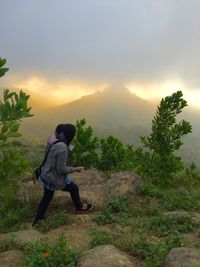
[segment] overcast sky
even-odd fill
[[[71,84],[71,88],[76,83],[84,85],[85,90],[89,92],[92,87],[98,90],[98,86],[118,81],[127,84],[136,84],[146,90],[154,85],[159,91],[159,84],[167,83],[172,84],[178,82],[199,97],[200,84],[200,0],[55,0],[0,0],[1,21],[0,25],[0,56],[7,59],[10,71],[1,83],[9,84],[15,80],[22,84],[34,77],[43,80],[43,85],[46,84],[46,90],[56,90],[54,87],[64,85],[64,80]],[[51,83],[53,87],[48,87],[46,83]]]

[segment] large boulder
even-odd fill
[[[106,185],[107,191],[107,195],[114,195],[119,197],[124,195],[131,194],[135,194],[137,188],[141,182],[142,178],[134,173],[135,172],[127,171],[121,171],[111,175],[110,179],[107,181]]]
[[[94,204],[97,209],[102,207],[104,202],[105,194],[105,179],[103,175],[98,171],[94,169],[89,170],[80,173],[74,173],[70,175],[73,181],[78,185],[81,197],[83,201],[90,202]],[[43,188],[41,184],[37,182],[34,186],[31,177],[24,177],[19,183],[18,198],[22,204],[26,200],[30,202],[34,206],[38,205],[39,202],[42,197],[43,193]],[[61,191],[56,191],[53,199],[50,205],[55,208],[65,208],[69,211],[75,211],[69,193]]]
[[[80,194],[81,198],[85,201],[90,202],[90,201],[94,204],[96,209],[101,208],[103,207],[105,195],[105,178],[102,173],[94,169],[89,170],[81,172],[82,173],[76,173],[72,174],[72,178],[75,183],[79,186]]]
[[[189,248],[175,248],[171,250],[165,259],[162,266],[165,267],[199,267],[200,265],[200,251],[199,249]]]
[[[111,245],[100,245],[86,252],[80,259],[77,265],[77,267],[104,267],[102,266],[111,267],[132,267],[137,266],[133,259],[127,254],[123,252],[122,252],[113,246]]]
[[[22,252],[18,250],[12,250],[8,251],[0,253],[0,266],[5,267],[12,267],[17,265],[18,266],[22,266],[25,260],[24,261],[24,256]]]
[[[80,173],[75,173],[71,174],[72,180],[78,185],[81,197],[83,201],[88,202],[92,202],[96,209],[101,209],[104,205],[105,199],[109,196],[114,195],[118,197],[129,194],[133,195],[136,191],[138,186],[141,182],[142,178],[133,172],[127,171],[123,171],[112,174],[109,180],[106,181],[106,179],[103,174],[95,169],[91,169]],[[43,194],[43,189],[41,184],[37,183],[33,186],[31,177],[26,177],[20,181],[19,186],[19,190],[18,197],[22,204],[27,199],[33,206],[37,206]],[[69,192],[56,191],[53,199],[50,206],[57,208],[66,208],[69,212],[74,211],[74,207],[71,200]]]

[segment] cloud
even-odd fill
[[[200,90],[200,77],[199,73],[200,65],[199,55],[200,39],[200,20],[199,15],[200,1],[196,0],[154,0],[103,0],[99,1],[87,0],[83,1],[47,0],[41,1],[37,0],[33,1],[22,0],[16,1],[9,0],[1,2],[1,37],[1,57],[7,57],[11,75],[20,75],[26,79],[31,75],[45,77],[51,82],[64,80],[77,81],[87,81],[92,84],[106,83],[116,81],[127,83],[154,84],[180,79],[189,90]]]
[[[27,77],[23,80],[21,76],[8,76],[4,78],[4,88],[10,88],[16,90],[21,90],[25,91],[35,98],[39,98],[44,100],[44,105],[53,106],[67,103],[77,99],[84,95],[90,94],[98,90],[105,88],[107,85],[102,83],[100,84],[85,83],[82,81],[73,81],[65,79],[57,81],[50,81],[44,77],[40,76],[31,76]]]

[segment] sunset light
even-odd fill
[[[105,85],[101,85],[98,87],[90,86],[83,82],[71,81],[67,80],[57,81],[49,81],[46,79],[41,77],[35,76],[31,76],[31,77],[24,81],[23,82],[18,79],[13,79],[12,84],[14,82],[16,88],[21,89],[26,89],[29,93],[39,97],[43,97],[43,98],[48,100],[48,102],[50,101],[52,106],[53,106],[64,104],[75,100],[85,95],[91,94],[95,91],[100,88],[104,88]]]
[[[186,87],[182,81],[177,81],[173,82],[166,82],[158,84],[140,84],[134,83],[126,86],[130,89],[131,92],[144,99],[151,100],[158,100],[166,96],[168,96],[177,91],[181,90],[184,94],[184,98],[187,100],[188,104],[199,108],[200,106],[199,102],[200,100],[200,91],[198,90],[190,89],[186,88]]]

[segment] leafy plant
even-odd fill
[[[19,205],[14,205],[7,211],[9,212],[2,214],[1,212],[1,218],[2,218],[0,222],[0,231],[1,233],[5,233],[10,231],[14,232],[21,229],[23,224],[26,222],[29,222],[31,218],[32,220],[33,214],[33,209],[26,203],[23,207],[19,207]]]
[[[186,239],[177,232],[173,230],[173,233],[169,235],[166,239],[166,240],[158,242],[159,243],[150,242],[146,236],[142,234],[138,236],[138,237],[135,241],[130,244],[129,253],[133,255],[133,256],[137,256],[141,261],[142,259],[142,266],[149,267],[154,267],[161,266],[161,264],[168,253],[170,249],[186,245],[188,243]]]
[[[2,67],[6,64],[6,59],[2,59],[0,56],[0,77],[4,76],[5,74],[9,69],[10,68],[6,68]]]
[[[98,147],[98,139],[97,137],[93,137],[93,131],[92,127],[85,127],[86,123],[86,119],[80,119],[82,120],[76,122],[76,135],[74,140],[73,143],[75,145],[72,156],[73,165],[79,166],[83,166],[86,168],[94,167],[97,165],[98,159],[98,155],[96,150]]]
[[[110,136],[107,137],[100,140],[100,149],[99,147],[100,153],[100,157],[98,167],[100,170],[107,171],[114,171],[126,169],[129,170],[134,168],[134,159],[133,161],[134,156],[134,152],[132,146],[126,146],[118,139],[110,135]]]
[[[168,96],[162,99],[160,104],[157,108],[156,114],[152,121],[152,133],[148,136],[140,138],[145,148],[151,151],[147,152],[140,153],[141,160],[147,163],[147,168],[144,167],[146,174],[153,179],[158,178],[161,183],[166,184],[168,183],[173,174],[184,168],[180,157],[174,156],[174,151],[178,150],[183,143],[181,140],[182,136],[186,135],[192,131],[192,127],[189,122],[183,120],[179,122],[176,121],[176,116],[181,113],[183,109],[187,106],[187,102],[182,98],[183,95],[181,91],[177,91],[170,96]]]
[[[71,267],[76,266],[77,260],[79,255],[77,251],[73,251],[68,248],[66,236],[63,232],[54,244],[51,244],[48,239],[44,239],[40,240],[33,244],[29,244],[27,245],[25,250],[26,254],[26,263],[23,267],[56,267],[54,266],[61,267]]]
[[[99,223],[97,224],[111,224],[118,223],[123,225],[128,223],[128,220],[131,216],[131,210],[128,198],[124,197],[120,197],[122,198],[114,198],[110,199],[105,207],[103,214],[98,216],[95,220]]]
[[[15,92],[11,92],[6,88],[3,93],[3,101],[4,102],[0,101],[0,157],[0,176],[1,182],[7,178],[17,175],[23,171],[28,166],[25,162],[25,158],[22,157],[19,152],[13,149],[9,139],[21,136],[19,132],[19,128],[21,123],[21,119],[32,116],[30,113],[31,108],[28,106],[27,102],[30,97],[20,90],[19,94]],[[0,78],[8,71],[8,68],[1,68],[6,64],[6,60],[0,58]]]

